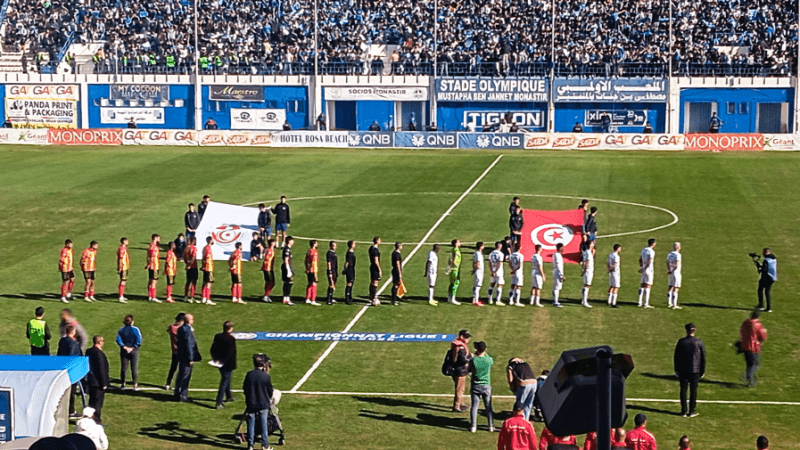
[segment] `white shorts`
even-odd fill
[[[553,290],[555,290],[559,291],[562,289],[562,285],[563,283],[561,279],[560,278],[552,277],[554,278],[553,285]]]
[[[591,286],[593,279],[593,272],[589,272],[587,271],[583,276],[583,282],[584,286]]]
[[[517,286],[522,286],[524,281],[524,279],[522,271],[517,271],[519,272],[512,273],[511,280],[511,284]]]
[[[609,286],[612,288],[619,288],[620,286],[620,277],[617,273],[612,272],[610,273],[609,274]]]
[[[531,276],[531,287],[534,289],[542,289],[543,285],[543,279],[542,275],[532,273]]]
[[[669,275],[669,279],[668,286],[671,287],[675,287],[680,288],[681,286],[682,275],[679,273],[674,273],[670,274]]]
[[[490,283],[502,286],[505,284],[503,272],[497,272],[497,276],[490,276]]]
[[[474,284],[475,287],[482,287],[484,275],[484,273],[481,269],[481,271],[477,271],[473,274]]]
[[[645,270],[641,275],[641,279],[640,283],[642,284],[651,285],[653,284],[654,275],[654,271],[651,269],[647,270]]]
[[[429,274],[426,276],[428,284],[428,286],[436,286],[437,274],[433,273],[435,274]]]

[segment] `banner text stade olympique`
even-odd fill
[[[446,102],[450,101],[455,102],[485,101],[490,102],[548,102],[548,85],[546,79],[495,80],[491,79],[436,79],[436,95],[437,101]]]

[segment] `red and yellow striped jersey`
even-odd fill
[[[203,263],[202,270],[208,272],[214,272],[214,263],[213,254],[211,246],[207,245],[203,250]]]
[[[263,271],[269,272],[273,271],[274,265],[274,261],[275,253],[274,248],[268,248],[265,252],[262,268]]]
[[[155,270],[155,271],[159,270],[159,246],[155,243],[151,243],[147,251],[147,264],[146,269],[151,270]]]
[[[231,254],[229,261],[229,267],[230,273],[240,275],[242,272],[242,251],[236,248]]]
[[[318,253],[317,249],[309,249],[306,255],[305,262],[306,273],[311,273],[315,274],[318,273]]]
[[[96,251],[91,248],[86,248],[82,253],[80,261],[80,266],[82,271],[87,272],[96,271]]]
[[[130,264],[129,253],[128,255],[127,246],[122,245],[118,248],[117,255],[117,271],[120,272],[129,270]]]
[[[169,276],[176,276],[177,272],[177,257],[172,250],[168,250],[166,254],[165,261],[165,274]]]
[[[184,261],[186,265],[186,269],[197,269],[197,248],[193,245],[188,245],[184,251]]]
[[[68,247],[64,247],[61,251],[59,262],[59,270],[62,272],[69,272],[73,270],[73,253],[72,249]]]

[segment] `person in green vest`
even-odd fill
[[[27,325],[26,336],[29,340],[31,349],[31,355],[43,355],[50,356],[49,342],[51,335],[49,327],[44,319],[44,308],[40,306],[35,309],[35,319],[30,320]]]
[[[149,55],[149,62],[150,66],[155,66],[157,62],[156,59],[155,55],[152,53],[150,54]]]
[[[215,55],[213,61],[214,61],[215,71],[214,73],[218,73],[222,71],[223,61],[222,59],[219,55]]]
[[[172,69],[174,69],[176,65],[176,60],[174,56],[172,55],[168,55],[166,58],[166,64],[167,68]]]
[[[209,67],[209,60],[207,56],[201,56],[199,61],[201,69],[204,71],[207,71]]]
[[[450,278],[450,282],[448,290],[449,294],[449,303],[456,305],[461,305],[456,299],[457,290],[460,283],[460,268],[462,260],[462,257],[460,249],[461,243],[459,239],[453,239],[451,243],[453,248],[448,263],[447,272]]]
[[[469,366],[471,377],[471,395],[470,418],[470,431],[474,433],[477,429],[477,419],[479,403],[482,399],[487,416],[490,432],[494,432],[492,401],[491,378],[490,374],[493,363],[493,358],[486,353],[486,342],[480,341],[474,344],[476,352],[470,361]]]

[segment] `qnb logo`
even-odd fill
[[[230,244],[236,242],[240,238],[242,234],[241,227],[237,225],[221,225],[215,229],[216,231],[212,232],[212,239],[217,242],[221,244]]]
[[[257,338],[257,334],[256,333],[244,332],[235,332],[230,334],[237,340],[253,340]]]
[[[534,244],[540,244],[544,250],[556,250],[556,245],[560,243],[566,246],[574,239],[574,231],[567,225],[551,223],[539,226],[531,232],[531,238]]]

